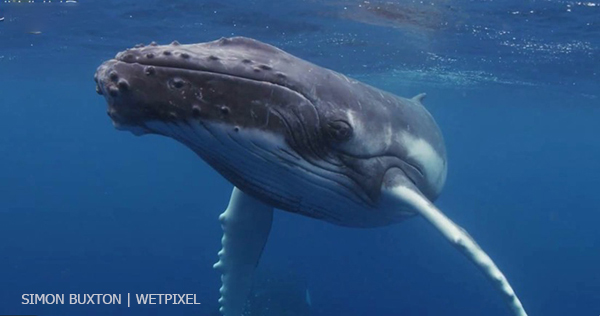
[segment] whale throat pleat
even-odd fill
[[[398,220],[389,220],[387,212],[377,212],[372,206],[368,205],[351,190],[352,184],[351,179],[342,175],[339,171],[323,169],[299,158],[287,144],[283,138],[268,132],[254,129],[235,128],[226,124],[217,124],[190,122],[186,124],[176,124],[153,121],[145,123],[149,128],[183,143],[195,152],[236,186],[251,195],[259,197],[264,202],[281,209],[345,226],[371,227]],[[404,219],[413,215],[394,212],[391,216]],[[339,168],[332,165],[332,169]]]

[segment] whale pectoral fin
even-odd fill
[[[408,204],[410,208],[414,210],[421,215],[428,221],[453,245],[475,264],[501,293],[514,315],[521,316],[527,315],[521,303],[506,278],[492,260],[479,246],[475,241],[464,229],[457,225],[446,216],[416,189],[408,186],[399,185],[390,189],[390,193],[394,196],[399,203]]]
[[[421,93],[417,95],[412,98],[412,100],[417,102],[422,103],[422,102],[426,96],[426,93]]]
[[[273,213],[273,208],[244,193],[240,189],[234,188],[227,209],[219,217],[223,229],[222,248],[219,252],[219,260],[213,267],[221,272],[222,286],[220,290],[221,296],[219,300],[221,313],[226,316],[241,316],[252,285],[252,278],[266,242],[271,228]]]

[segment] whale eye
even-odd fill
[[[338,142],[342,142],[348,140],[352,135],[352,128],[349,123],[343,120],[336,120],[334,121],[330,121],[327,126],[327,133],[330,138],[334,141]]]

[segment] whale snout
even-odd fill
[[[95,73],[96,91],[105,98],[108,105],[107,113],[116,128],[122,130],[128,130],[138,135],[152,132],[147,128],[147,123],[151,121],[171,122],[184,120],[190,118],[199,118],[203,95],[200,86],[209,79],[189,72],[185,69],[165,67],[142,63],[131,59],[130,49],[119,54],[113,59],[107,61],[100,65]],[[199,84],[191,84],[196,80]]]
[[[135,91],[140,89],[134,85],[140,83],[136,79],[136,73],[131,68],[115,59],[104,62],[98,69],[94,77],[96,84],[96,92],[105,97],[108,105],[107,113],[116,128],[122,130],[129,130],[137,135],[146,134],[145,130],[143,126],[143,119],[147,114],[144,105],[143,107],[135,95]]]

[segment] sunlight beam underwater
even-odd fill
[[[173,44],[160,46],[155,43],[126,50],[100,66],[96,73],[97,92],[106,98],[109,115],[118,129],[128,130],[137,135],[152,133],[170,137],[186,145],[235,186],[228,208],[219,218],[224,231],[219,259],[215,266],[222,274],[221,313],[226,316],[240,316],[251,287],[253,274],[269,234],[274,208],[324,220],[337,225],[353,227],[375,227],[393,224],[419,214],[435,227],[445,238],[475,264],[501,293],[514,315],[527,315],[506,278],[490,258],[464,230],[449,219],[432,203],[440,193],[445,183],[447,168],[445,145],[437,124],[422,104],[424,94],[408,99],[393,95],[295,57],[277,48],[252,39],[237,37],[190,45]]]

